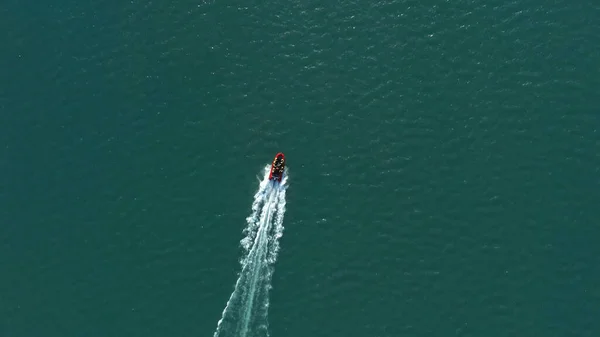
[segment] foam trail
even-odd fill
[[[268,336],[268,317],[269,293],[273,268],[279,248],[279,239],[283,233],[283,218],[285,211],[285,192],[287,188],[287,168],[281,183],[272,183],[268,178],[270,166],[267,166],[253,201],[251,215],[247,217],[247,227],[243,230],[244,238],[240,241],[244,254],[240,261],[242,269],[238,276],[234,289],[224,309],[213,337],[253,337]]]

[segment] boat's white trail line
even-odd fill
[[[247,225],[243,232],[244,236],[240,243],[244,251],[243,257],[240,261],[241,269],[233,291],[224,309],[213,337],[268,337],[268,316],[269,294],[273,269],[279,248],[279,239],[283,233],[283,220],[286,202],[285,197],[287,186],[287,169],[280,184],[268,180],[270,166],[266,166],[252,205],[252,213],[247,219]]]

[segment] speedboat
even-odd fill
[[[270,172],[269,176],[269,180],[278,181],[276,182],[281,182],[283,175],[285,167],[285,158],[284,154],[280,152],[281,153],[277,153],[272,163]]]

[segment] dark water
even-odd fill
[[[284,235],[272,282],[269,319],[271,336],[521,336],[600,336],[600,247],[597,243],[600,195],[600,75],[600,8],[592,2],[552,1],[338,1],[272,2],[131,1],[121,2],[65,1],[38,3],[7,0],[0,7],[0,77],[0,337],[125,336],[211,336],[238,275],[239,243],[261,169],[278,150],[286,152],[290,174]]]

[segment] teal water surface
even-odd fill
[[[600,336],[600,247],[597,243],[600,195],[600,97],[599,7],[591,2],[551,1],[344,1],[264,2],[220,1],[122,2],[62,1],[37,4],[8,0],[0,8],[1,46],[0,133],[0,337],[127,336],[212,336],[238,275],[242,233],[262,169],[279,150],[285,152],[290,172],[284,228],[273,276],[268,318],[270,336],[487,336],[553,337]]]

